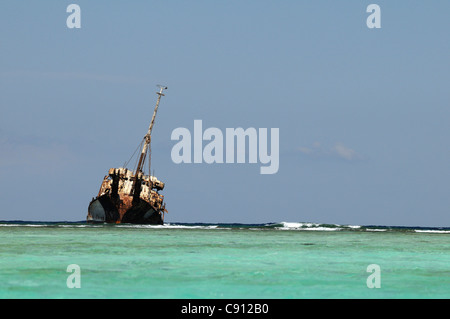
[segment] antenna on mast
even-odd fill
[[[164,96],[165,96],[162,92],[167,89],[168,89],[167,86],[157,85],[158,88],[159,86],[160,91],[155,93],[159,96],[158,97],[157,102],[155,108],[152,118],[147,135],[151,135],[152,127],[153,129],[154,122],[159,105],[161,97]]]

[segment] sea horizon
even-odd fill
[[[278,222],[248,223],[236,222],[166,222],[162,225],[141,224],[121,223],[117,224],[109,223],[90,223],[85,220],[71,221],[64,220],[56,221],[44,220],[40,221],[34,220],[0,220],[0,226],[17,225],[25,226],[34,224],[43,226],[72,225],[83,225],[95,227],[98,226],[111,226],[141,228],[180,228],[185,227],[214,229],[213,228],[225,229],[229,228],[238,229],[263,229],[286,230],[332,231],[408,231],[446,233],[450,233],[450,226],[419,226],[397,225],[388,225],[370,224],[364,225],[344,224],[305,222],[288,222],[284,221]]]

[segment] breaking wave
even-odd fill
[[[88,224],[84,221],[74,222],[47,222],[25,221],[0,221],[0,227],[44,227],[67,228],[100,228],[107,227],[139,229],[193,229],[216,230],[236,230],[240,229],[247,230],[258,230],[262,231],[266,230],[285,231],[319,231],[326,232],[341,231],[364,232],[408,232],[423,233],[446,234],[450,234],[450,227],[420,227],[402,226],[356,225],[325,224],[308,222],[279,222],[255,224],[231,223],[180,223],[176,222],[163,225],[145,225],[123,224]]]

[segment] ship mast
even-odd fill
[[[139,160],[135,175],[135,178],[137,178],[139,173],[142,173],[145,160],[147,153],[148,148],[151,141],[151,134],[153,127],[156,115],[159,105],[161,97],[164,96],[163,91],[163,90],[167,89],[167,87],[159,85],[160,91],[155,93],[158,94],[158,98],[156,104],[148,131],[144,138],[144,142]]]

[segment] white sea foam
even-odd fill
[[[80,228],[95,227],[93,228],[98,227],[102,227],[99,225],[73,225],[67,224],[69,225],[57,225],[58,227],[67,228]]]
[[[159,225],[141,225],[123,224],[119,224],[121,225],[116,225],[116,227],[125,228],[141,228],[162,229],[215,229],[219,227],[218,225],[173,225],[169,224]]]
[[[298,222],[281,222],[284,228],[302,228],[313,227],[317,227],[321,224],[314,223]]]
[[[415,232],[420,233],[450,233],[450,230],[414,230]]]
[[[339,227],[328,227],[320,226],[320,224],[316,223],[312,223],[292,222],[284,222],[280,223],[284,226],[280,227],[275,227],[276,229],[283,230],[298,230],[319,231],[334,231],[341,230],[341,228]]]
[[[321,227],[316,227],[312,228],[305,228],[301,230],[314,231],[337,231],[342,229],[343,228],[338,228],[337,226],[337,228]]]
[[[0,227],[44,227],[48,225],[38,224],[0,224]]]

